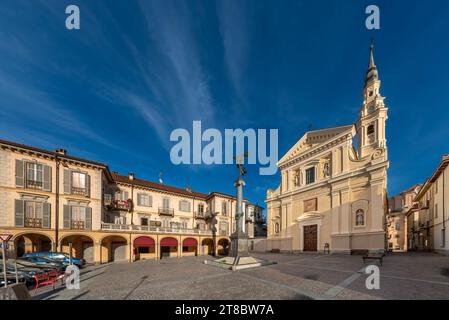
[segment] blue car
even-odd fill
[[[65,265],[69,265],[70,263],[70,258],[69,254],[62,252],[36,252],[32,253],[27,253],[22,256],[26,258],[31,257],[42,257],[60,262],[61,262]],[[84,259],[80,259],[72,258],[72,263],[78,267],[80,268],[85,264],[85,260]]]

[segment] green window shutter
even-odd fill
[[[89,230],[93,229],[92,228],[92,208],[88,207],[86,207],[85,216],[85,228]]]
[[[64,193],[66,194],[70,194],[71,192],[71,170],[65,169],[64,170],[64,182],[63,180],[64,188]]]
[[[63,212],[63,225],[64,229],[70,229],[71,225],[71,214],[70,209],[71,209],[69,205],[64,205]]]
[[[51,183],[52,185],[51,176],[51,167],[47,165],[44,165],[43,168],[43,190],[46,191],[51,191]]]
[[[16,198],[15,203],[15,226],[18,227],[23,227],[24,225],[24,201],[22,200],[17,200]]]
[[[86,190],[85,195],[86,197],[90,197],[90,193],[91,181],[90,174],[89,176],[86,172]]]
[[[15,171],[15,183],[17,187],[24,187],[24,161],[16,159],[15,162],[16,166]]]
[[[49,203],[43,203],[43,212],[42,227],[45,228],[50,228],[51,222],[51,204]]]

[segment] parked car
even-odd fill
[[[17,259],[17,263],[22,265],[24,266],[40,268],[44,270],[47,272],[55,269],[61,272],[65,271],[66,268],[68,264],[64,263],[60,261],[54,260],[44,257],[22,257]]]
[[[63,264],[53,260],[48,260],[52,263],[36,263],[31,260],[31,258],[18,258],[16,263],[22,267],[27,267],[38,268],[44,271],[44,272],[48,272],[53,270],[57,270],[60,272],[64,272],[66,266]]]
[[[16,282],[16,278],[15,274],[7,273],[7,284],[10,285],[15,284]],[[0,275],[0,287],[3,287],[5,284],[3,272],[3,270],[1,270],[2,272]],[[18,275],[17,279],[19,283],[25,283],[26,280],[24,276],[22,275]]]
[[[25,257],[45,257],[45,258],[62,262],[68,265],[70,262],[70,257],[67,253],[61,252],[36,252],[32,253],[27,253],[22,256]],[[80,268],[85,264],[85,260],[84,259],[80,259],[72,258],[72,263],[78,267],[80,267]]]
[[[39,268],[25,267],[17,265],[17,273],[18,277],[24,278],[27,285],[29,285],[35,283],[35,281],[34,276],[45,272]],[[16,268],[13,262],[7,261],[6,267],[7,273],[13,275],[15,278],[16,272]],[[4,272],[3,271],[3,262],[4,261],[0,260],[0,273]]]

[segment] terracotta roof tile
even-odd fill
[[[200,198],[205,199],[209,195],[202,193],[193,191],[189,191],[185,189],[175,187],[157,183],[141,179],[135,178],[131,181],[128,176],[121,175],[113,171],[111,174],[114,181],[130,184],[138,186],[146,187],[158,190],[169,192],[186,195],[187,196]]]

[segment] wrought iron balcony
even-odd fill
[[[42,189],[43,185],[43,182],[41,181],[30,180],[26,180],[26,184],[27,188],[40,189]]]
[[[71,193],[75,195],[86,195],[86,190],[87,192],[86,188],[72,187],[71,189]]]
[[[25,217],[24,226],[30,228],[42,228],[42,219],[40,218],[31,218]]]
[[[173,218],[174,214],[174,210],[173,208],[159,207],[158,210],[159,215],[163,215],[172,216]]]
[[[109,200],[110,199],[105,199],[104,201],[104,205],[110,209],[121,210],[129,211],[131,207],[131,201],[129,200],[126,201],[113,199]]]
[[[71,229],[76,230],[82,230],[86,229],[85,226],[85,221],[81,220],[71,220],[71,225],[70,223]]]

